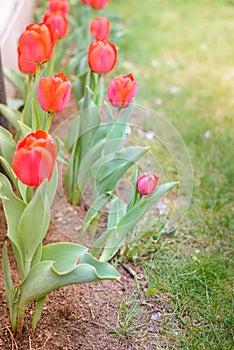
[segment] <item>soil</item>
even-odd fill
[[[167,349],[165,340],[160,331],[166,322],[165,315],[168,311],[167,303],[162,302],[162,298],[153,297],[147,298],[145,292],[148,282],[139,265],[133,266],[128,261],[117,266],[122,278],[117,281],[106,281],[94,283],[81,284],[68,286],[54,292],[47,296],[43,310],[42,316],[34,333],[30,329],[33,305],[30,306],[26,314],[25,324],[21,335],[12,336],[9,316],[4,292],[2,271],[0,277],[0,349],[9,350],[31,350],[35,349],[40,350],[93,350],[108,350]],[[56,196],[51,216],[52,220],[45,241],[47,243],[62,241],[79,241],[79,232],[84,214],[87,209],[87,201],[82,201],[78,207],[74,208],[66,203],[64,191]],[[63,114],[54,117],[52,128],[53,133],[65,131],[65,127],[59,128],[61,122],[75,111],[75,104],[72,100],[70,105]],[[2,206],[0,206],[0,252],[6,239],[7,227]],[[134,270],[139,278],[139,290],[136,289],[136,284],[132,274]],[[93,236],[86,235],[85,239],[82,243],[88,246]],[[13,279],[17,280],[18,276],[13,263],[12,268]],[[13,261],[13,254],[9,248],[10,260]]]

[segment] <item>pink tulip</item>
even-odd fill
[[[102,40],[107,39],[110,33],[110,21],[105,17],[96,17],[91,21],[90,28],[90,32],[91,36],[93,36],[97,39]]]
[[[131,101],[136,95],[138,87],[138,82],[134,81],[134,76],[131,74],[129,74],[125,76],[119,76],[113,79],[109,85],[108,88],[107,95],[108,93],[108,98],[111,104],[115,107],[121,108],[125,108],[129,105]]]
[[[143,173],[138,177],[136,185],[137,190],[140,195],[148,195],[152,193],[156,188],[158,183],[159,178],[160,177],[156,174]]]

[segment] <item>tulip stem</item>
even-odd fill
[[[95,88],[93,98],[95,104],[98,105],[99,103],[98,104],[99,100],[98,102],[99,89],[101,81],[102,75],[100,74],[98,74],[97,82]]]
[[[52,120],[52,118],[54,114],[54,112],[50,111],[48,112],[48,116],[45,130],[48,134],[49,130]]]

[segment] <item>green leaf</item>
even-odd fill
[[[49,244],[43,247],[41,261],[54,261],[53,269],[57,274],[62,275],[66,274],[70,272],[75,269],[82,254],[84,254],[87,250],[87,248],[82,246],[78,244],[67,242],[61,242],[57,243]]]
[[[11,166],[6,159],[0,156],[0,162],[5,172],[5,173],[12,183],[13,185],[17,190],[18,192],[18,182],[13,171]]]
[[[83,223],[81,235],[85,232],[90,225],[93,220],[97,217],[108,201],[110,197],[110,194],[103,193],[94,200],[91,205],[85,216]]]
[[[107,261],[113,257],[119,249],[124,241],[127,234],[135,227],[137,223],[140,219],[163,195],[179,183],[177,182],[171,182],[158,186],[157,188],[151,195],[147,196],[140,201],[121,218],[116,227],[108,229],[100,236],[94,244],[95,249],[99,248],[99,251],[103,246],[103,242],[102,235],[106,236],[105,244],[100,261]],[[91,248],[91,252],[93,251]]]
[[[38,299],[35,307],[33,316],[32,325],[32,330],[34,331],[36,328],[37,324],[41,317],[43,307],[45,299],[45,297],[41,297],[43,298]]]
[[[18,70],[17,71],[6,67],[3,68],[4,75],[9,82],[13,85],[18,92],[20,97],[23,99],[25,98],[25,87],[24,89],[25,83],[26,75],[22,73]]]
[[[132,182],[129,195],[128,202],[127,211],[129,211],[136,203],[139,198],[140,195],[139,194],[136,187],[137,180],[139,176],[139,170],[138,165],[135,170],[135,171]]]
[[[102,139],[100,142],[93,146],[85,156],[82,161],[80,165],[79,174],[79,187],[80,187],[82,194],[85,189],[87,185],[91,175],[91,168],[92,166],[95,162],[96,161],[101,158],[103,147],[105,143],[105,139]]]
[[[4,285],[7,302],[10,313],[10,317],[12,321],[12,314],[13,310],[12,301],[13,287],[13,283],[11,277],[10,264],[7,252],[7,243],[6,241],[3,248],[2,263],[2,268],[4,279]]]
[[[107,140],[106,147],[104,147],[104,155],[112,153],[112,152],[121,150],[121,149],[126,138],[126,133],[128,129],[128,121],[132,108],[133,104],[133,100],[126,110],[120,112],[120,116],[117,120],[113,122],[107,135]],[[112,142],[107,142],[110,141]]]
[[[149,147],[131,146],[120,151],[114,152],[101,158],[101,159],[94,163],[92,170],[93,181],[97,182],[96,183],[98,193],[109,192],[113,191],[122,175],[138,160],[148,151]]]
[[[30,133],[32,132],[32,128],[23,123],[21,120],[18,120],[18,129],[19,133],[17,135],[17,139],[20,139],[26,136]]]
[[[21,114],[18,110],[14,109],[11,108],[6,105],[2,104],[0,104],[0,113],[4,115],[7,120],[13,125],[16,130],[18,130],[18,120],[22,119],[21,118]]]
[[[67,151],[71,153],[73,148],[75,147],[75,145],[79,138],[79,122],[80,116],[79,114],[75,116],[70,125],[68,129],[68,131],[64,143],[67,150]]]
[[[0,126],[0,155],[2,155],[8,162],[10,165],[12,162],[13,156],[16,148],[16,144],[11,133],[7,130],[4,128]]]
[[[0,199],[2,200],[3,206],[7,221],[8,231],[8,236],[11,241],[13,245],[14,253],[21,276],[22,276],[23,257],[22,252],[22,247],[21,242],[18,235],[18,228],[21,216],[24,211],[26,207],[26,204],[14,194],[10,183],[8,179],[2,174],[0,174]]]
[[[120,220],[126,213],[126,211],[127,207],[125,203],[116,196],[114,196],[111,201],[111,204],[108,213],[108,223],[107,227],[110,228],[117,226],[117,225]]]
[[[77,265],[69,272],[65,274],[61,274],[56,272],[54,261],[42,261],[33,267],[20,286],[21,292],[19,302],[19,308],[24,309],[27,305],[36,300],[39,300],[51,292],[62,287],[67,285],[80,283],[93,282],[100,280],[115,279],[120,277],[119,273],[109,264],[105,262],[100,262],[87,253],[83,253],[83,255],[75,254],[72,258],[80,259]],[[62,258],[63,254],[61,250],[59,258]]]
[[[27,274],[30,268],[33,257],[38,247],[41,243],[47,232],[50,220],[50,208],[49,201],[47,195],[47,186],[48,182],[46,179],[37,189],[35,194],[30,202],[26,207],[20,218],[18,231],[22,249],[22,254],[24,258],[25,267],[25,274]]]

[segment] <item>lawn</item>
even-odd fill
[[[142,239],[141,244],[130,244],[127,250],[127,258],[142,265],[149,280],[147,295],[155,295],[156,299],[167,300],[171,308],[165,319],[165,325],[160,331],[161,337],[165,338],[169,349],[233,349],[233,282],[234,176],[233,150],[234,112],[234,53],[232,43],[234,39],[234,2],[226,0],[160,0],[130,1],[119,0],[110,2],[105,12],[114,13],[121,18],[120,26],[124,34],[118,41],[121,63],[117,69],[120,74],[132,72],[140,85],[136,102],[163,116],[180,134],[190,155],[193,169],[193,193],[189,208],[179,226],[172,233],[166,233],[161,229],[153,231],[149,240]],[[141,117],[142,126],[157,134],[157,121],[153,120],[153,113]],[[159,151],[158,161],[162,168],[164,160]],[[157,154],[158,146],[152,142],[153,153]],[[173,169],[171,175],[173,181]]]

